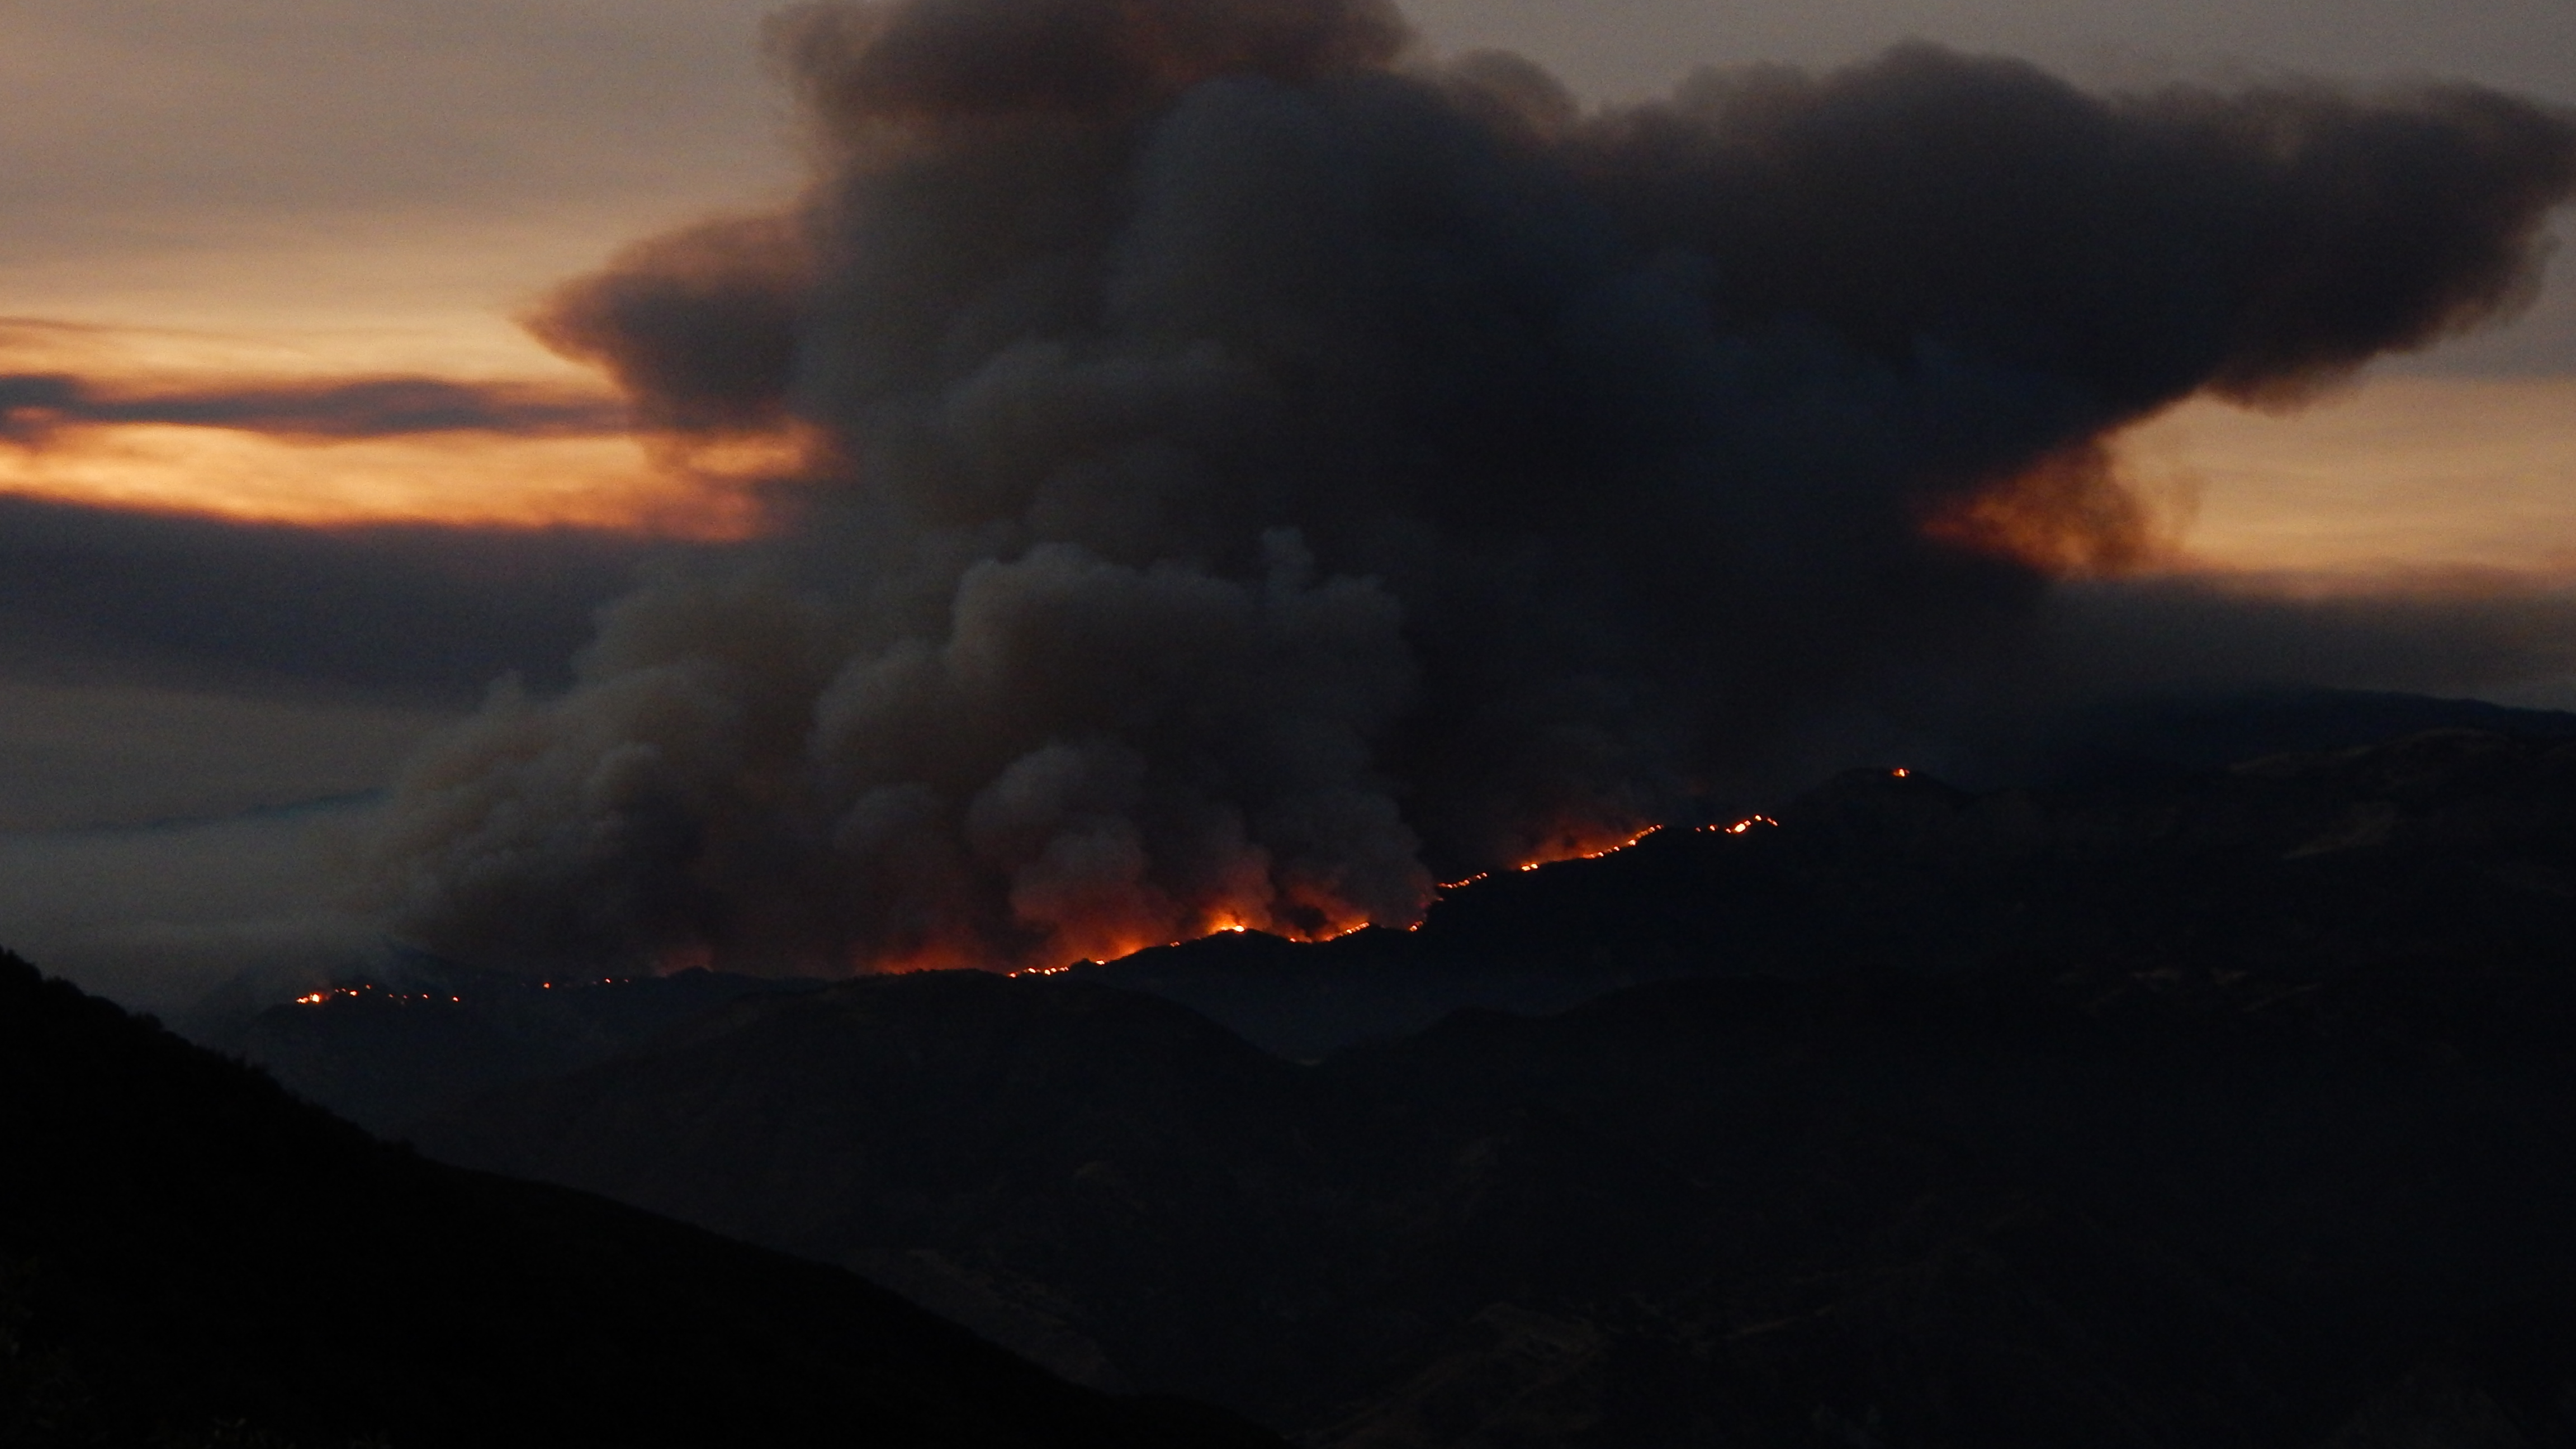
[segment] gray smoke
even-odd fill
[[[2116,569],[2153,551],[2151,517],[2102,460],[2106,433],[2196,391],[2278,402],[2490,318],[2531,293],[2546,213],[2576,187],[2576,134],[2565,117],[2468,86],[2362,93],[2321,85],[2088,96],[2026,65],[1911,46],[1849,71],[1703,73],[1661,104],[1587,114],[1535,65],[1503,54],[1423,64],[1390,9],[1366,0],[906,0],[795,12],[775,34],[810,119],[819,174],[798,207],[651,240],[557,294],[533,324],[556,347],[605,366],[672,448],[794,447],[774,490],[780,536],[734,568],[670,578],[616,605],[561,698],[504,695],[410,769],[374,856],[381,899],[404,934],[483,963],[715,961],[750,970],[1059,962],[1239,924],[1297,935],[1415,918],[1435,878],[1617,838],[1765,757],[1791,728],[1910,679],[2011,654],[2054,573]]]

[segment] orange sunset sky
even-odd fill
[[[208,8],[166,0],[24,0],[0,19],[9,71],[5,161],[18,181],[0,228],[0,374],[70,373],[144,393],[405,374],[601,391],[599,380],[544,351],[512,319],[554,280],[594,265],[622,241],[678,220],[775,201],[795,184],[795,139],[759,54],[762,3],[270,0]],[[2346,390],[2284,416],[2190,403],[2127,439],[2131,469],[2171,510],[2180,547],[2171,567],[2339,577],[2463,569],[2560,576],[2576,568],[2576,281],[2558,276],[2511,328],[2382,366]],[[2576,101],[2576,12],[2552,0],[2436,8],[2340,0],[2227,6],[1862,1],[1714,6],[1687,0],[1424,0],[1411,11],[1435,51],[1501,44],[1529,51],[1599,101],[1650,93],[1694,61],[1847,60],[1909,35],[2027,55],[2096,84],[2305,70],[2351,76],[2442,74]],[[241,428],[129,422],[57,427],[37,446],[0,447],[0,491],[64,501],[321,525],[387,520],[642,530],[701,537],[736,535],[753,523],[736,490],[656,463],[610,429],[532,437],[488,430],[326,441]]]

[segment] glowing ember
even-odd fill
[[[410,993],[391,991],[370,982],[362,982],[354,985],[332,987],[314,991],[292,998],[292,1004],[311,1006],[325,1005],[335,1000],[372,1000],[398,1004],[463,1004],[461,994],[428,992]],[[590,985],[610,986],[628,983],[637,978],[602,977],[594,983],[589,981],[559,983],[548,981],[534,982],[540,989],[551,990],[558,986],[575,987]]]
[[[1654,824],[1638,831],[1626,839],[1604,847],[1579,854],[1573,858],[1588,860],[1597,859],[1632,847],[1660,831],[1664,827]]]
[[[1597,860],[1634,847],[1666,828],[1655,824],[1623,837],[1585,850],[1567,846],[1565,853],[1518,863],[1517,872],[1534,872],[1547,865],[1572,860]],[[1010,978],[1053,976],[1072,969],[1073,965],[1095,965],[1159,945],[1176,947],[1185,943],[1182,939],[1159,942],[1149,940],[1115,941],[1109,949],[1064,965],[1024,967],[1003,973]],[[1311,943],[1329,942],[1371,927],[1375,922],[1360,920],[1333,923],[1307,930],[1284,930],[1275,924],[1260,928],[1296,941]],[[1766,815],[1753,815],[1729,823],[1697,826],[1697,832],[1745,835],[1758,826],[1777,826],[1779,821]],[[1215,921],[1193,939],[1207,939],[1220,934],[1240,934],[1257,928],[1237,918]],[[1480,871],[1458,879],[1436,883],[1436,889],[1444,894],[1459,891],[1489,879],[1493,872]],[[1423,922],[1417,919],[1401,927],[1409,933],[1421,931]],[[927,969],[915,960],[899,969]]]

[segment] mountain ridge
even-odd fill
[[[1100,970],[1031,978],[874,977],[804,999],[747,999],[691,1037],[492,1097],[421,1126],[425,1151],[537,1173],[862,1270],[910,1261],[1019,1307],[1132,1383],[1221,1401],[1320,1449],[1697,1444],[2396,1445],[2503,1424],[2489,1443],[2576,1443],[2569,1284],[2576,1276],[2576,982],[2564,946],[2576,917],[2576,746],[2451,729],[2364,749],[2253,760],[2231,770],[2057,792],[1970,792],[1889,770],[1848,773],[1742,834],[1667,832],[1610,858],[1537,870],[1461,893],[1418,932],[1304,948],[1222,940],[1161,953],[1158,971],[1279,952],[1426,951],[1480,938],[1532,961],[1698,950],[1696,967],[1538,1016],[1478,1009],[1291,1066]],[[1200,1044],[1184,1052],[1137,1047],[1166,1031]]]
[[[0,1443],[273,1446],[849,1444],[1254,1449],[1273,1440],[1215,1411],[1164,1400],[1113,1400],[1070,1386],[867,1282],[581,1194],[439,1166],[290,1097],[273,1083],[0,953],[0,1232]]]

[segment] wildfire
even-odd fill
[[[294,1004],[312,1006],[325,1004],[336,999],[359,999],[372,998],[402,1004],[444,1002],[461,1004],[461,995],[426,993],[409,994],[385,991],[371,983],[362,983],[352,986],[333,987],[292,998]]]
[[[1285,929],[1277,924],[1257,926],[1231,916],[1211,922],[1193,940],[1260,929],[1297,941],[1316,943],[1334,941],[1376,924],[1367,920],[1338,921],[1306,929]],[[1092,954],[1068,964],[1024,967],[1004,973],[1010,978],[1054,976],[1080,965],[1094,965],[1158,946],[1180,946],[1185,940],[1113,940],[1104,951],[1096,945]],[[1587,849],[1569,848],[1563,853],[1525,861],[1513,867],[1516,872],[1534,872],[1547,865],[1574,860],[1596,860],[1633,848],[1666,829],[1661,825],[1650,825],[1622,838],[1613,839]],[[1756,814],[1728,823],[1697,826],[1696,832],[1742,836],[1761,826],[1777,826],[1780,822],[1769,816]],[[1491,878],[1493,871],[1479,871],[1459,879],[1437,882],[1434,889],[1444,894],[1460,891]],[[1420,931],[1423,923],[1419,919],[1402,927],[1407,933]],[[917,959],[897,969],[923,969]]]
[[[1640,830],[1623,840],[1591,851],[1580,853],[1571,858],[1586,860],[1598,859],[1634,846],[1662,830],[1662,825],[1652,825]],[[1535,865],[1523,867],[1527,870]]]
[[[408,993],[389,990],[370,981],[355,984],[325,988],[291,998],[294,1005],[321,1006],[336,1000],[374,1000],[398,1004],[462,1004],[462,994],[427,992]],[[627,984],[637,978],[602,977],[597,979],[559,982],[545,981],[530,983],[544,990]]]
[[[1533,872],[1546,865],[1568,860],[1596,860],[1631,848],[1662,831],[1666,827],[1655,825],[1644,828],[1625,838],[1595,847],[1521,862],[1514,869],[1520,872]],[[1766,815],[1755,815],[1727,824],[1714,824],[1696,827],[1700,831],[1742,836],[1757,826],[1776,826],[1779,822]],[[1458,879],[1436,883],[1436,889],[1444,894],[1462,890],[1488,879],[1492,872],[1480,871]]]
[[[1644,827],[1627,836],[1586,847],[1567,841],[1558,853],[1545,854],[1519,863],[1513,869],[1523,873],[1536,871],[1547,865],[1570,860],[1595,860],[1629,849],[1661,831],[1664,827],[1658,824]],[[1443,893],[1460,890],[1487,879],[1491,873],[1481,871],[1458,880],[1437,883],[1436,888]]]

